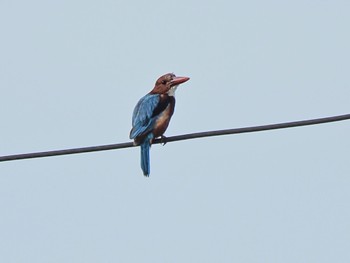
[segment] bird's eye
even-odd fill
[[[164,80],[161,82],[164,86],[166,84],[166,80]]]

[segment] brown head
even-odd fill
[[[156,81],[155,86],[151,92],[149,93],[154,94],[166,94],[166,93],[170,96],[174,96],[174,93],[178,85],[179,85],[189,80],[189,78],[187,77],[176,77],[174,73],[169,73],[162,76]]]

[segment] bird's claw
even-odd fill
[[[168,142],[166,141],[167,137],[163,135],[161,135],[160,141],[163,147],[166,143]]]

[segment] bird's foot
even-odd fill
[[[167,139],[167,137],[163,135],[161,135],[160,141],[163,146],[168,142],[166,141]]]

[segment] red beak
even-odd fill
[[[187,81],[191,78],[188,77],[174,77],[171,81],[171,83],[170,81],[171,86],[178,85]]]

